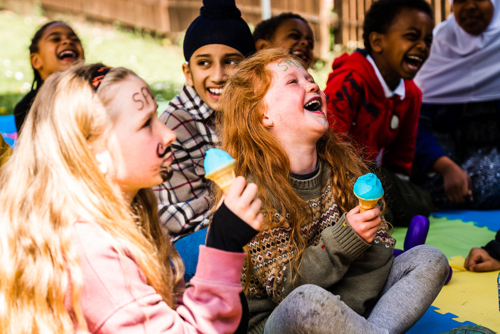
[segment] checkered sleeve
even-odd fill
[[[160,118],[167,126],[176,133],[178,139],[172,144],[173,154],[173,159],[172,163],[173,175],[170,180],[158,186],[153,188],[158,200],[159,210],[159,217],[162,228],[166,229],[174,240],[207,226],[210,205],[208,185],[204,177],[205,173],[203,164],[205,153],[209,146],[198,129],[200,124],[193,116],[183,109],[178,109],[171,111],[166,111]]]

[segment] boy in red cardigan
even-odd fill
[[[365,18],[363,36],[366,50],[357,49],[352,55],[344,54],[333,62],[333,71],[329,76],[325,93],[328,97],[328,123],[337,133],[347,133],[358,147],[362,148],[364,158],[368,161],[377,163],[382,166],[381,171],[388,206],[393,216],[392,223],[399,226],[407,226],[415,214],[428,216],[432,209],[432,203],[429,195],[408,181],[414,156],[418,121],[421,102],[421,92],[412,80],[423,63],[428,57],[432,40],[433,21],[431,7],[423,0],[408,1],[404,0],[379,0],[372,5]]]

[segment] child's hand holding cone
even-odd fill
[[[347,221],[353,230],[367,243],[371,243],[374,239],[381,223],[380,210],[379,208],[375,207],[378,201],[383,195],[383,189],[380,181],[373,173],[369,173],[358,178],[354,186],[354,194],[359,198],[360,205],[349,211],[346,216]]]

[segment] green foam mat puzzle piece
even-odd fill
[[[440,218],[430,217],[430,223],[429,232],[426,240],[426,244],[435,246],[439,249],[449,258],[456,256],[460,256],[467,257],[471,248],[484,246],[490,241],[494,239],[496,233],[491,231],[486,227],[477,227],[471,222],[465,223],[460,220],[449,220],[445,218]],[[407,228],[396,227],[392,235],[397,240],[396,248],[403,249]]]

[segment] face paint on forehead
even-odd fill
[[[136,103],[137,107],[138,110],[142,110],[144,107],[148,105],[154,101],[154,97],[151,91],[148,86],[145,86],[141,87],[140,92],[135,92],[132,96],[133,101]]]
[[[304,67],[298,62],[290,59],[288,60],[278,62],[277,66],[283,70],[283,72],[285,72],[287,71],[289,67],[293,67],[302,68]]]

